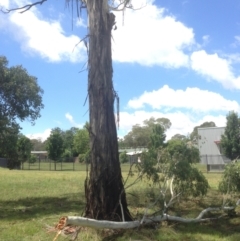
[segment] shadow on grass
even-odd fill
[[[76,194],[75,192],[74,194],[70,193],[63,196],[57,197],[36,197],[32,198],[30,197],[16,200],[6,201],[0,201],[0,218],[2,218],[9,221],[14,220],[21,220],[37,218],[45,216],[62,214],[64,213],[68,214],[69,213],[75,213],[78,215],[82,215],[82,212],[84,209],[85,202],[81,201],[85,199],[82,193]]]

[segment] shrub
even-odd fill
[[[222,179],[219,184],[219,190],[223,193],[233,193],[240,192],[240,162],[232,162],[227,165],[226,165]]]
[[[121,164],[126,163],[130,160],[129,159],[127,155],[125,150],[124,152],[120,153],[119,160],[120,158],[120,163],[123,163]]]

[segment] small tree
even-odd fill
[[[54,168],[56,171],[56,162],[62,155],[64,151],[63,144],[63,139],[61,134],[61,130],[58,128],[54,129],[53,129],[48,139],[47,138],[46,148],[48,152],[48,155],[50,159],[54,160]]]
[[[221,140],[221,145],[224,155],[232,160],[233,160],[239,157],[240,155],[240,125],[239,118],[237,113],[233,111],[230,111],[226,118],[227,120],[227,124],[226,126],[224,135],[222,135]]]
[[[122,163],[127,163],[129,160],[129,158],[126,151],[125,151],[121,153],[120,152],[119,158],[121,163],[124,164]]]
[[[219,189],[222,193],[226,194],[229,193],[233,193],[235,194],[240,192],[240,162],[233,162],[226,165],[222,179],[220,183],[219,184]]]
[[[30,139],[23,135],[20,135],[20,136],[17,143],[18,160],[23,163],[24,162],[29,160],[31,156],[32,144]]]
[[[187,195],[198,196],[206,194],[209,186],[207,181],[203,174],[193,165],[199,161],[199,152],[197,148],[188,145],[186,141],[176,140],[171,140],[165,145],[163,141],[161,142],[155,140],[163,140],[163,133],[159,131],[155,131],[159,128],[155,128],[151,139],[154,140],[148,152],[144,153],[142,157],[142,162],[140,166],[141,172],[146,174],[148,178],[152,180],[154,183],[158,183],[160,187],[164,185],[166,181],[171,180],[174,187],[176,193],[183,195]]]
[[[73,140],[73,149],[75,153],[80,154],[86,154],[89,150],[89,140],[90,140],[88,131],[85,129],[78,129],[75,134]]]

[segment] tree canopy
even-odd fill
[[[11,167],[15,166],[14,165],[14,160],[17,160],[16,153],[16,149],[19,131],[20,129],[19,121],[29,120],[33,124],[36,119],[40,117],[40,112],[43,107],[42,100],[43,91],[40,87],[37,82],[37,78],[28,74],[27,70],[20,66],[8,67],[8,62],[6,57],[0,56],[0,124],[0,153],[2,157],[8,158]]]
[[[232,160],[239,158],[240,154],[240,121],[237,113],[233,111],[230,111],[226,118],[227,120],[227,124],[226,126],[224,135],[222,135],[221,140],[221,145],[224,155]]]
[[[18,66],[8,67],[8,62],[5,56],[0,56],[0,111],[0,118],[6,118],[9,122],[18,120],[22,121],[27,119],[33,123],[36,119],[40,117],[40,111],[44,106],[42,103],[42,97],[43,91],[40,87],[37,82],[37,78],[28,74],[27,70],[20,65]]]
[[[56,128],[52,130],[50,135],[47,140],[46,146],[46,150],[47,148],[49,158],[55,161],[55,162],[60,158],[64,151],[63,144],[62,132],[60,128]]]
[[[171,123],[169,119],[165,118],[159,118],[155,119],[154,117],[149,118],[151,119],[144,120],[142,125],[137,124],[133,126],[131,131],[125,136],[123,140],[121,140],[121,146],[132,147],[137,147],[144,146],[146,147],[150,145],[150,137],[152,133],[154,127],[157,125],[161,126],[162,131],[164,132],[171,127]]]

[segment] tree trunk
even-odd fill
[[[111,44],[111,31],[115,21],[115,16],[111,13],[109,13],[107,0],[87,0],[87,5],[89,24],[89,52],[88,69],[89,67],[88,80],[89,106],[90,112],[90,129],[89,127],[91,152],[90,163],[91,166],[89,178],[86,179],[85,188],[86,203],[85,216],[91,218],[100,220],[129,221],[132,219],[127,206],[126,197],[123,184],[118,152],[118,145],[116,127],[114,112],[114,101],[115,97],[112,80],[112,76],[113,72],[112,67]]]

